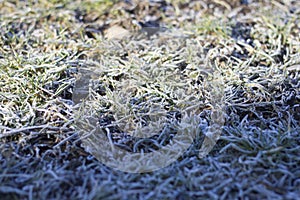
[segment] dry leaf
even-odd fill
[[[125,37],[130,35],[130,31],[129,31],[125,29],[120,26],[116,25],[113,26],[109,28],[105,31],[105,37],[108,39],[121,39]]]

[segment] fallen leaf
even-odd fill
[[[129,31],[125,29],[120,26],[116,25],[113,26],[109,28],[105,31],[105,37],[110,40],[111,39],[121,39],[125,37],[130,35],[130,31]]]

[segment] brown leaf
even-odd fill
[[[130,35],[130,31],[129,31],[125,29],[120,26],[116,25],[113,26],[109,28],[105,31],[105,37],[108,39],[121,39],[125,37]]]

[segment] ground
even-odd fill
[[[183,0],[121,1],[91,0],[90,1],[0,1],[0,152],[0,199],[297,199],[300,195],[300,39],[300,2],[291,0],[228,1],[218,0],[191,1]],[[154,152],[162,145],[172,144],[172,139],[183,131],[197,132],[192,145],[170,165],[152,172],[130,173],[108,167],[87,149],[82,138],[84,134],[80,122],[92,113],[100,126],[100,135],[109,135],[113,144],[130,152]],[[217,122],[219,129],[213,133],[215,145],[200,148]],[[156,132],[147,140],[134,137],[138,130]],[[86,97],[87,106],[82,112],[82,97]]]

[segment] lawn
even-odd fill
[[[300,2],[295,0],[232,0],[207,0],[199,1],[177,0],[110,1],[102,0],[32,1],[0,1],[0,190],[0,199],[232,199],[297,199],[300,195]]]

